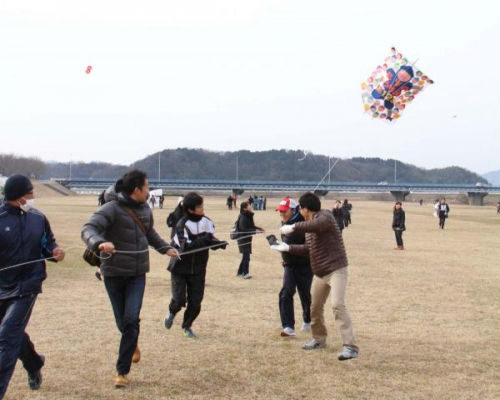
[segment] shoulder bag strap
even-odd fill
[[[147,230],[143,222],[139,219],[137,215],[133,210],[128,207],[121,204],[120,203],[120,207],[132,217],[132,218],[139,227],[144,234],[146,234]]]

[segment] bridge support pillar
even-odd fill
[[[395,201],[399,201],[404,202],[406,197],[406,196],[410,194],[410,191],[408,190],[403,190],[399,191],[390,191],[390,192],[393,197]]]
[[[483,200],[488,194],[487,192],[468,192],[467,195],[469,199],[469,204],[471,205],[478,206],[482,206],[484,205]]]
[[[234,188],[233,187],[232,192],[233,194],[239,196],[243,194],[244,193],[244,189]]]

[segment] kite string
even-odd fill
[[[51,257],[43,258],[22,263],[9,266],[8,267],[0,268],[0,272],[30,264],[38,263],[38,262],[51,260],[55,258],[54,256]],[[222,244],[220,243],[212,245],[206,246],[197,249],[179,253],[179,256],[200,252],[209,249],[216,247],[218,247]],[[137,254],[142,253],[149,252],[150,248],[143,250],[133,251],[115,250],[114,253],[129,254]],[[261,231],[251,231],[245,233],[252,233],[237,239],[239,240],[245,239],[262,233]],[[75,248],[79,248],[87,250],[88,248],[84,246],[78,245],[72,245],[62,250],[65,252]],[[90,250],[98,259],[105,260],[111,258],[114,254],[109,254],[105,257]],[[171,246],[163,246],[158,248],[151,247],[151,249],[158,251]],[[239,247],[249,244],[245,243],[239,244],[238,242],[237,246]],[[271,232],[279,233],[280,230],[270,231]]]

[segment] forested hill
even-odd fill
[[[160,176],[163,180],[167,178],[186,179],[215,179],[234,180],[238,176],[238,180],[267,180],[320,181],[328,171],[329,157],[310,153],[304,158],[304,151],[274,150],[253,152],[245,150],[234,152],[217,152],[198,149],[179,148],[175,149],[163,150],[160,155],[157,153],[137,161],[129,166],[111,164],[102,162],[84,163],[71,163],[71,178],[96,179],[116,179],[132,167],[144,170],[148,173],[150,180],[157,180],[159,161],[161,166]],[[394,182],[394,159],[385,160],[378,158],[357,158],[340,160],[331,172],[330,181],[354,182]],[[453,167],[426,170],[397,160],[397,181],[412,183],[464,183],[473,184],[487,181],[477,174],[460,167]],[[69,163],[47,163],[44,173],[35,175],[41,179],[58,178],[69,178]],[[331,157],[331,166],[337,159]]]

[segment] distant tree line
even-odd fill
[[[487,181],[476,173],[457,166],[439,169],[424,169],[392,159],[368,158],[358,157],[340,160],[331,171],[330,176],[327,175],[329,165],[333,165],[337,159],[311,153],[306,154],[301,150],[274,150],[253,152],[246,150],[234,152],[218,152],[199,149],[180,148],[165,150],[148,156],[129,165],[118,165],[106,162],[72,162],[71,167],[71,179],[116,179],[130,168],[137,168],[147,171],[150,181],[156,181],[159,174],[162,179],[172,178],[179,179],[264,180],[302,181],[320,181],[324,176],[327,183],[329,178],[331,182],[394,182],[394,171],[396,162],[397,182],[420,183],[446,183],[473,184]],[[70,179],[70,163],[44,163],[37,159],[27,159],[22,172],[35,173],[37,178],[42,179],[58,178]],[[33,160],[42,164],[36,168],[28,167],[28,160]],[[6,171],[5,175],[21,171],[20,167]],[[4,163],[0,162],[0,169]],[[157,171],[160,164],[161,170]]]
[[[0,154],[0,175],[7,176],[17,173],[23,174],[31,178],[37,179],[43,176],[46,170],[46,165],[43,161],[38,158],[34,157],[23,157],[12,154]]]

